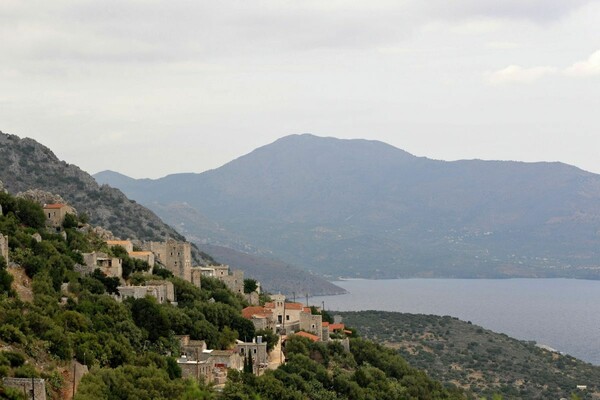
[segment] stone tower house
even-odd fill
[[[188,281],[192,281],[191,271],[192,267],[191,250],[191,246],[189,242],[179,242],[173,239],[169,239],[165,242],[148,242],[147,245],[148,249],[154,253],[157,261],[161,263],[176,276]]]

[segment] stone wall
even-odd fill
[[[300,329],[311,333],[318,336],[323,341],[322,322],[322,315],[314,315],[307,313],[300,313]]]
[[[0,254],[5,260],[8,266],[9,260],[9,253],[8,240],[8,236],[4,236],[4,235],[0,233]]]
[[[46,400],[45,380],[37,378],[32,379],[30,378],[6,378],[6,377],[2,379],[4,386],[10,387],[19,390],[22,394],[23,392],[27,393],[27,399]]]

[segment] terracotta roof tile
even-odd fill
[[[251,307],[247,307],[242,310],[242,316],[247,319],[251,319],[255,315],[262,317],[266,317],[272,315],[272,311],[260,306],[249,306]]]
[[[302,331],[298,332],[296,332],[295,335],[296,335],[307,338],[315,342],[319,341],[319,337],[315,335]]]
[[[343,330],[345,329],[345,325],[343,323],[340,323],[336,324],[330,324],[329,327],[329,331],[332,332],[338,330]]]

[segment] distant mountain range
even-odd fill
[[[170,175],[160,179],[133,179],[108,170],[95,175],[96,180],[119,188],[132,198],[150,208],[181,231],[206,243],[231,247],[237,250],[278,258],[320,274],[331,276],[382,278],[401,277],[565,277],[600,278],[600,176],[562,163],[535,163],[471,160],[449,162],[417,157],[380,141],[327,139],[306,134],[287,136],[211,171]]]

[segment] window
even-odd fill
[[[286,321],[289,321],[290,320],[290,316],[288,315],[286,315]]]

